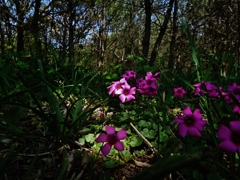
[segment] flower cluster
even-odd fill
[[[218,87],[215,85],[209,82],[202,81],[202,82],[193,85],[195,88],[194,95],[203,95],[208,94],[209,97],[215,98],[219,98],[222,96],[227,103],[230,104],[234,102],[230,96],[231,93],[236,99],[236,100],[240,101],[240,86],[235,83],[234,83],[230,86],[227,87],[227,91],[225,92],[222,91],[222,87]],[[233,105],[233,111],[238,114],[240,115],[240,107],[237,106],[239,105]]]
[[[126,71],[126,73],[121,76],[123,78],[118,81],[112,82],[112,84],[106,88],[110,89],[109,90],[109,94],[113,96],[119,96],[120,101],[123,103],[127,101],[131,101],[135,100],[136,89],[139,94],[146,95],[150,97],[155,96],[157,93],[158,88],[157,84],[157,80],[160,80],[156,77],[161,73],[158,72],[154,74],[151,73],[153,72],[147,72],[145,77],[144,78],[136,79],[136,77],[136,72],[132,70],[128,71]],[[133,78],[137,80],[136,81],[136,86],[133,85],[128,82],[128,81]]]
[[[205,82],[203,81],[199,83],[192,85],[196,88],[195,89],[194,95],[199,95],[197,94],[204,95],[205,93],[209,93],[207,94],[211,97],[217,97],[219,96],[217,87],[213,84],[209,82]]]
[[[158,78],[157,77],[160,73],[158,72],[153,75],[151,72],[147,72],[145,78],[141,78],[137,80],[138,93],[143,94],[151,97],[157,95],[158,85],[157,87],[157,82]]]
[[[113,145],[115,149],[119,151],[123,151],[124,150],[124,146],[123,142],[119,141],[125,139],[127,135],[125,129],[119,130],[121,131],[116,132],[115,127],[111,126],[107,126],[105,127],[106,131],[106,135],[105,133],[101,133],[97,138],[95,141],[99,143],[100,142],[107,142],[101,147],[101,151],[103,155],[103,156],[107,156],[111,150],[112,148]]]
[[[196,109],[193,113],[189,106],[183,110],[183,114],[174,119],[173,122],[178,124],[178,132],[181,137],[185,137],[188,134],[197,137],[201,137],[201,132],[207,124],[207,122],[203,120],[203,116],[200,112],[200,109]],[[230,122],[230,128],[222,124],[219,126],[217,135],[221,141],[219,144],[219,148],[228,153],[232,153],[237,152],[240,156],[240,120],[235,120]],[[230,97],[231,93],[236,99],[236,100],[240,101],[240,86],[235,83],[227,87],[227,92],[222,92],[222,87],[218,87],[211,83],[202,81],[202,82],[193,85],[195,88],[194,95],[204,95],[208,94],[209,97],[216,98],[223,97],[225,101],[229,104],[233,103],[233,101]],[[178,88],[174,88],[174,97],[183,97],[186,93],[182,86]],[[233,108],[234,112],[240,115],[240,108],[237,104]]]
[[[136,78],[136,74],[137,75],[135,71],[131,70],[127,71],[126,70],[125,75],[124,73],[121,77],[126,79],[127,80],[131,79],[132,78]]]

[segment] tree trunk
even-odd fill
[[[173,5],[174,1],[175,0],[170,0],[169,4],[168,9],[165,16],[164,21],[160,29],[160,31],[156,41],[154,47],[152,51],[151,56],[149,63],[149,66],[153,66],[156,60],[156,58],[158,54],[159,47],[160,45],[167,28],[167,25],[170,18]]]
[[[142,53],[143,57],[147,59],[148,58],[148,54],[150,41],[151,25],[152,3],[151,4],[150,0],[144,0],[145,10],[145,28],[142,44],[143,50],[142,48]]]
[[[32,32],[34,39],[34,45],[36,56],[37,58],[41,57],[41,42],[39,38],[39,24],[38,26],[39,18],[39,9],[41,4],[41,0],[35,0],[35,4],[34,13],[32,27]]]
[[[19,3],[22,1],[14,0],[14,2],[16,6],[16,10],[18,18],[17,29],[17,52],[18,54],[24,51],[24,26],[23,28],[24,24],[24,11],[22,6],[23,5]]]
[[[102,67],[104,65],[104,61],[106,46],[106,4],[105,0],[102,0],[102,23],[101,25],[99,34],[100,38],[100,54],[98,67]]]
[[[4,46],[5,42],[4,35],[4,31],[1,25],[2,24],[2,20],[0,20],[0,43],[1,51],[0,55],[2,55],[4,51]],[[1,15],[3,15],[2,12]]]
[[[177,18],[178,4],[178,0],[175,0],[174,6],[173,19],[172,31],[172,35],[170,45],[170,55],[169,59],[168,66],[169,69],[173,69],[174,67],[174,59],[175,55],[174,57],[175,49],[176,49],[175,46],[176,39],[177,29]]]
[[[69,20],[69,62],[72,63],[73,63],[74,59],[74,41],[73,43],[74,39],[74,27],[73,22],[74,24],[75,10],[74,5],[72,0],[69,0],[68,9],[69,15],[70,13]]]

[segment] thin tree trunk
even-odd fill
[[[178,0],[175,0],[174,6],[173,19],[172,35],[170,45],[170,55],[169,59],[168,66],[169,69],[173,69],[174,67],[174,59],[175,55],[174,55],[176,47],[175,49],[175,45],[176,40],[177,28],[177,18],[178,4]]]
[[[17,52],[20,53],[24,51],[24,26],[23,28],[24,24],[24,16],[23,7],[20,6],[23,6],[19,3],[22,1],[14,0],[14,2],[16,6],[16,10],[18,18],[17,29]]]
[[[104,61],[106,46],[106,4],[105,0],[102,0],[102,23],[99,34],[100,36],[100,54],[98,67],[102,67],[104,65]]]
[[[41,42],[39,38],[39,24],[38,26],[39,18],[39,9],[41,4],[41,0],[35,0],[35,5],[34,16],[32,26],[32,31],[34,39],[34,43],[36,56],[37,58],[41,57]]]
[[[2,23],[1,24],[2,20],[0,20],[0,41],[1,51],[0,55],[2,55],[4,51],[4,46],[5,42],[4,35],[4,31],[1,25]],[[2,12],[1,15],[3,15]]]
[[[150,41],[151,25],[152,4],[150,1],[151,0],[144,0],[145,10],[145,17],[146,15],[145,22],[145,28],[142,44],[143,49],[142,50],[143,57],[147,59],[148,58],[148,54]]]
[[[74,39],[73,41],[74,37],[74,24],[73,26],[75,14],[73,5],[73,1],[71,0],[69,0],[68,9],[70,15],[69,18],[69,62],[72,63],[73,63],[74,59],[74,41],[73,43]]]
[[[149,63],[149,66],[153,66],[156,60],[156,58],[158,54],[159,47],[160,45],[167,28],[167,25],[170,18],[173,5],[174,1],[175,0],[170,0],[169,4],[168,9],[165,16],[164,21],[160,29],[160,31],[156,41],[154,47],[152,51],[151,56]]]

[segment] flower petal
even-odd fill
[[[135,97],[132,95],[127,95],[126,97],[127,101],[130,101],[135,100]]]
[[[179,116],[175,119],[172,121],[175,123],[184,123],[184,117],[180,115],[181,116]]]
[[[178,132],[181,137],[185,137],[187,133],[188,127],[183,123],[181,124],[179,124],[178,127]]]
[[[187,106],[183,111],[184,115],[187,116],[192,116],[192,112],[189,106]]]
[[[218,133],[217,134],[219,139],[222,140],[230,140],[231,138],[232,133],[231,132],[225,125],[221,124],[220,125],[218,129]]]
[[[195,121],[194,127],[200,131],[204,130],[203,129],[207,124],[207,122],[203,120],[197,120],[199,121]]]
[[[113,146],[107,143],[105,145],[101,147],[101,151],[103,155],[103,156],[107,156],[109,153],[112,147]]]
[[[227,140],[222,142],[218,145],[219,147],[219,148],[228,153],[234,153],[237,149],[236,143],[235,145],[232,141],[228,140]]]
[[[127,136],[126,130],[125,129],[121,129],[123,130],[118,131],[116,135],[117,139],[120,140],[125,139]]]
[[[107,135],[114,135],[115,133],[115,127],[109,126],[107,126],[105,127]]]
[[[230,128],[233,133],[235,133],[240,134],[240,121],[231,121],[230,124]]]
[[[194,119],[197,120],[201,120],[203,117],[201,113],[200,114],[200,109],[196,109],[193,114]]]
[[[106,134],[102,133],[101,133],[95,141],[98,142],[107,142],[108,137],[107,136]]]
[[[127,97],[123,94],[122,93],[119,97],[120,100],[123,104],[125,102],[126,98]]]
[[[197,137],[201,137],[201,134],[197,128],[192,127],[188,127],[188,131],[189,135]]]
[[[135,94],[136,92],[136,87],[134,87],[130,89],[129,94]]]
[[[119,141],[118,141],[114,144],[114,148],[119,151],[123,151],[124,149],[124,147],[123,142]]]

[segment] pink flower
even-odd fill
[[[126,79],[124,78],[123,78],[119,81],[112,82],[112,85],[111,85],[107,87],[109,90],[109,94],[113,94],[111,95],[115,96],[117,91],[120,89],[122,89],[123,85],[127,83]]]
[[[238,105],[235,105],[233,109],[234,112],[240,115],[240,107],[239,109]]]
[[[136,72],[133,70],[128,70],[130,71],[125,71],[127,72],[120,77],[127,79],[125,80],[128,80],[132,78],[136,78]]]
[[[227,126],[221,124],[219,127],[218,132],[218,138],[223,141],[219,144],[219,148],[228,153],[233,153],[237,151],[238,155],[240,155],[240,121],[231,121],[230,124],[230,129],[226,127]]]
[[[158,79],[157,76],[161,73],[159,72],[158,72],[153,75],[152,72],[147,72],[145,77],[145,81],[146,80],[156,81]]]
[[[124,103],[126,101],[130,101],[135,100],[135,97],[132,95],[136,93],[136,87],[131,88],[130,85],[126,84],[122,86],[122,89],[120,89],[115,93],[120,95],[119,98],[122,103]]]
[[[175,97],[179,97],[183,98],[186,93],[186,91],[181,87],[177,87],[179,88],[174,88],[174,95]]]
[[[139,92],[141,94],[147,95],[151,97],[157,95],[157,93],[158,87],[156,81],[158,80],[157,76],[161,73],[158,72],[153,75],[151,72],[147,72],[145,78],[146,79],[141,78],[137,80],[138,93]]]
[[[101,133],[95,141],[98,142],[107,142],[101,147],[101,151],[103,155],[103,156],[107,156],[112,148],[113,145],[115,149],[119,151],[123,151],[124,149],[124,147],[123,142],[119,141],[125,139],[127,135],[125,129],[123,129],[117,132],[115,131],[115,127],[109,126],[107,126],[105,127],[106,131],[106,135],[105,133]]]
[[[229,97],[228,93],[222,92],[221,92],[224,99],[228,104],[232,103],[234,101]]]
[[[211,97],[218,97],[219,93],[218,95],[217,87],[213,84],[209,83],[211,82],[206,82],[202,81],[201,82],[193,85],[195,88],[194,96],[195,95],[199,95],[197,94],[204,95],[205,93],[209,93],[207,94]]]
[[[192,114],[192,112],[189,106],[187,106],[183,111],[184,117],[183,115],[179,115],[176,119],[173,120],[173,122],[178,123],[178,131],[180,136],[185,137],[187,133],[192,136],[200,137],[201,135],[200,131],[202,131],[205,126],[206,126],[207,122],[201,119],[203,118],[203,117],[201,113],[200,114],[200,109],[196,109]]]
[[[204,95],[205,92],[204,89],[203,85],[204,81],[200,81],[202,82],[192,85],[196,88],[195,89],[194,95],[199,95],[197,94]]]
[[[227,90],[228,92],[233,94],[236,98],[236,99],[240,101],[240,86],[235,83],[233,83],[232,86],[228,86]]]

